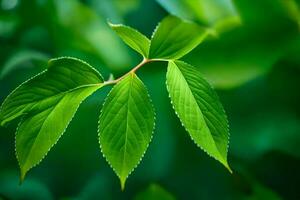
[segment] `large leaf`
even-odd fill
[[[180,58],[189,52],[202,42],[204,38],[208,35],[208,30],[197,25],[193,23],[184,21],[174,16],[168,16],[160,23],[155,31],[151,40],[150,50],[149,55],[150,58],[167,59],[178,59]]]
[[[23,179],[27,171],[39,163],[45,156],[52,146],[56,143],[67,127],[81,102],[87,97],[102,86],[103,80],[99,73],[86,63],[74,58],[59,58],[51,60],[48,65],[48,69],[45,71],[19,86],[16,90],[11,93],[4,102],[0,110],[0,124],[4,125],[16,118],[22,116],[21,121],[17,130],[16,139],[16,154],[21,170],[21,179]]]
[[[230,28],[239,24],[240,24],[240,19],[237,11],[232,1],[233,0],[157,0],[168,12],[173,14],[184,19],[192,20],[197,22],[201,24],[207,25],[217,29],[221,31],[225,28]]]
[[[126,44],[139,53],[144,57],[147,57],[148,55],[150,43],[150,40],[145,36],[136,30],[130,27],[119,24],[113,24],[109,23],[109,24],[114,31],[121,37]]]
[[[167,86],[173,106],[182,123],[190,135],[197,145],[210,155],[222,163],[226,168],[230,169],[227,162],[227,153],[229,133],[228,126],[228,122],[223,108],[215,92],[206,81],[202,78],[200,73],[192,66],[180,61],[170,61],[168,66],[167,79]]]
[[[101,149],[105,157],[120,179],[122,188],[124,188],[125,182],[128,176],[138,164],[143,156],[150,142],[154,125],[154,111],[148,95],[147,90],[143,84],[134,73],[130,73],[112,89],[103,107],[99,122],[99,137]]]

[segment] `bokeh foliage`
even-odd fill
[[[300,90],[300,19],[299,0],[186,0],[99,0],[0,0],[0,102],[19,84],[45,68],[48,58],[63,56],[74,56],[86,61],[98,69],[107,80],[111,72],[117,78],[137,63],[141,57],[123,43],[107,24],[107,19],[112,22],[130,25],[150,37],[155,26],[162,18],[170,13],[208,27],[215,34],[182,59],[197,67],[216,88],[229,118],[231,135],[229,153],[229,161],[234,172],[232,175],[201,152],[197,148],[189,139],[172,110],[165,87],[166,63],[151,63],[141,69],[139,75],[149,89],[157,115],[155,134],[143,161],[127,184],[126,192],[121,192],[118,181],[100,153],[97,140],[97,120],[107,90],[97,92],[82,105],[64,136],[40,166],[32,171],[23,185],[18,185],[18,167],[14,152],[14,125],[0,128],[0,198],[51,199],[63,198],[70,199],[141,199],[144,194],[165,199],[299,199],[300,165]]]

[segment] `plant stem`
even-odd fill
[[[116,84],[117,83],[120,81],[129,74],[132,73],[134,73],[140,68],[147,63],[149,63],[155,61],[163,61],[165,60],[157,59],[150,59],[144,58],[142,61],[128,72],[122,76],[114,80],[109,80],[104,82],[104,85]]]

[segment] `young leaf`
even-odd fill
[[[186,129],[195,143],[210,155],[222,163],[226,168],[230,169],[227,162],[227,153],[229,133],[228,126],[228,122],[223,108],[218,98],[216,93],[204,79],[202,78],[200,73],[192,66],[180,61],[170,61],[168,65],[167,80],[167,86],[173,106],[183,125]]]
[[[22,116],[16,135],[16,153],[21,171],[21,180],[23,180],[27,171],[39,163],[46,155],[52,146],[56,143],[67,127],[75,113],[81,102],[87,97],[102,86],[103,80],[100,74],[88,64],[77,59],[63,58],[54,59],[49,61],[47,70],[43,72],[22,84],[7,97],[0,110],[0,124],[4,125],[16,118]]]
[[[152,37],[151,42],[149,53],[149,58],[168,59],[178,59],[185,55],[201,43],[208,34],[208,30],[197,25],[193,23],[184,21],[174,16],[169,16],[162,20],[162,21],[158,26]]]
[[[143,156],[150,142],[154,126],[154,111],[146,88],[139,78],[134,73],[130,73],[114,87],[108,96],[102,110],[99,121],[99,139],[102,152],[113,169],[119,178],[120,179],[122,188],[124,188],[126,179],[128,176],[138,164]]]
[[[119,24],[113,24],[109,23],[109,24],[114,31],[119,35],[126,44],[139,53],[144,57],[147,58],[148,56],[149,51],[150,41],[146,36],[134,29],[130,27]]]

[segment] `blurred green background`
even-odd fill
[[[130,25],[150,37],[158,22],[165,16],[172,14],[210,28],[214,34],[182,59],[196,66],[213,85],[217,91],[228,115],[231,135],[229,151],[229,162],[234,172],[230,175],[224,167],[201,151],[190,139],[172,110],[165,86],[166,63],[152,63],[142,68],[138,73],[149,89],[157,113],[155,130],[153,139],[142,162],[128,180],[125,191],[121,192],[118,179],[101,155],[97,139],[97,120],[102,105],[109,88],[99,91],[83,103],[64,135],[39,166],[30,171],[24,183],[19,187],[18,180],[18,165],[15,157],[14,142],[16,122],[7,127],[0,127],[0,199],[155,199],[245,199],[249,200],[300,199],[300,22],[300,1],[294,0],[127,0],[0,0],[0,103],[18,85],[44,69],[49,58],[61,56],[72,56],[83,59],[99,70],[107,80],[111,72],[116,77],[120,76],[138,63],[141,59],[136,53],[124,44],[108,26],[106,20]]]

